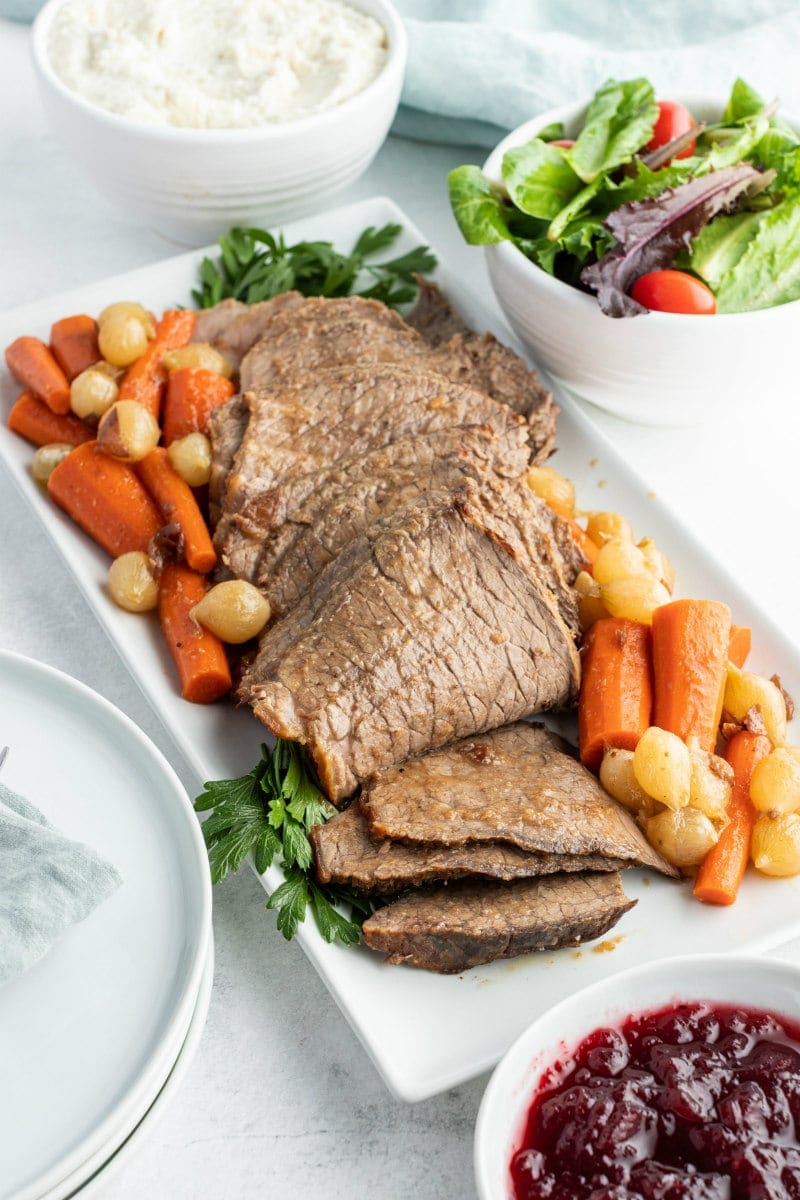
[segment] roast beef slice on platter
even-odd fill
[[[389,894],[436,881],[468,876],[509,880],[566,872],[618,870],[630,864],[620,860],[597,855],[576,856],[523,851],[507,843],[494,842],[472,843],[450,846],[432,843],[413,845],[373,838],[357,799],[348,808],[311,830],[310,838],[314,849],[316,875],[320,883],[352,886],[371,893]]]
[[[423,844],[434,843],[454,846],[483,841],[506,842],[528,852],[576,855],[598,854],[624,860],[630,865],[650,867],[673,877],[678,873],[651,846],[629,812],[609,796],[596,779],[578,760],[563,752],[561,740],[540,725],[517,722],[382,771],[365,784],[359,801],[373,836]]]
[[[557,602],[537,566],[494,530],[491,516],[468,487],[455,492],[427,493],[378,521],[353,540],[321,574],[293,611],[266,630],[240,684],[239,695],[274,734],[306,744],[326,795],[339,803],[373,774],[410,757],[458,739],[484,732],[544,709],[570,706],[575,700],[581,671],[573,633],[562,620]]]
[[[445,974],[461,972],[471,967],[537,950],[548,950],[589,941],[606,933],[636,902],[626,897],[617,873],[559,874],[510,882],[464,880],[417,890],[374,912],[362,925],[365,944],[386,955],[388,964],[403,964]]]
[[[394,364],[359,367],[340,367],[297,378],[291,386],[245,393],[244,400],[251,414],[227,481],[224,508],[213,535],[219,557],[237,576],[249,578],[248,557],[258,553],[262,534],[244,526],[243,510],[280,481],[327,468],[343,457],[364,454],[408,437],[469,424],[486,424],[499,436],[525,420],[484,393],[448,381],[437,375],[412,373]]]

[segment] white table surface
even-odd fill
[[[258,882],[247,870],[215,889],[216,972],[210,1014],[199,1052],[176,1099],[139,1152],[104,1189],[110,1200],[168,1197],[172,1200],[307,1197],[448,1200],[475,1196],[471,1162],[472,1129],[485,1077],[413,1107],[393,1100],[302,952],[277,934]],[[651,431],[589,411],[639,473],[800,645],[800,488],[800,384],[788,379],[785,397],[761,395],[754,347],[752,412],[719,428],[696,431]],[[39,106],[28,56],[28,29],[0,22],[0,309],[158,260],[180,250],[156,234],[127,222],[81,177],[49,133]],[[48,663],[84,681],[124,710],[163,750],[193,795],[198,787],[194,778],[99,626],[65,567],[0,466],[3,568],[0,572],[0,644]],[[471,285],[489,293],[481,254],[463,245],[448,212],[445,173],[462,161],[479,161],[476,151],[390,139],[364,178],[336,199],[337,204],[381,193],[394,197]],[[603,506],[599,498],[580,497],[585,506]],[[800,957],[795,943],[779,953]]]

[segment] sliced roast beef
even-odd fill
[[[625,897],[618,874],[558,875],[506,883],[491,881],[459,881],[416,891],[374,912],[362,925],[365,944],[385,954],[389,963],[404,964],[441,973],[456,973],[497,959],[589,941],[606,933],[636,902]]]
[[[409,327],[396,311],[376,301],[356,296],[330,299],[311,298],[282,310],[265,323],[259,338],[242,360],[240,368],[240,386],[242,391],[269,386],[276,378],[357,362],[395,362],[429,350],[429,346],[421,336]]]
[[[444,846],[432,844],[409,846],[400,842],[373,838],[358,802],[354,801],[347,809],[311,831],[317,877],[320,882],[348,885],[373,893],[396,893],[409,887],[468,875],[506,880],[565,872],[617,870],[629,864],[620,860],[605,858],[601,855],[576,856],[526,852],[504,843],[469,843],[459,846]]]
[[[370,776],[406,758],[456,739],[485,731],[547,708],[568,705],[574,700],[580,672],[573,636],[560,617],[557,603],[541,578],[496,532],[474,493],[466,488],[454,493],[429,493],[417,498],[354,539],[324,571],[292,612],[266,630],[242,681],[239,696],[252,704],[256,714],[275,734],[306,743],[327,796],[339,802]]]
[[[272,321],[281,311],[305,304],[305,299],[298,291],[288,291],[261,302],[247,305],[223,325],[221,313],[219,318],[221,327],[211,342],[230,362],[237,371],[244,356],[264,334]]]
[[[407,316],[407,323],[421,334],[429,344],[435,347],[450,340],[454,335],[462,334],[466,337],[473,337],[474,333],[449,303],[438,284],[417,274],[415,280],[419,289],[416,303]]]
[[[280,480],[324,469],[342,457],[362,454],[389,445],[402,438],[466,424],[486,424],[500,436],[524,420],[483,393],[430,374],[413,373],[395,364],[341,367],[296,378],[291,386],[244,394],[251,415],[227,482],[224,510],[214,532],[218,554],[235,575],[250,578],[250,558],[258,555],[262,534],[253,524],[252,506]]]
[[[220,518],[228,477],[241,442],[249,419],[249,411],[241,395],[236,395],[227,403],[212,410],[208,422],[208,433],[212,446],[211,472],[209,482],[209,517],[212,529],[216,526]]]
[[[504,841],[527,851],[573,855],[599,854],[622,859],[633,865],[648,866],[674,877],[676,871],[651,847],[631,815],[607,794],[593,775],[575,759],[564,753],[559,740],[542,726],[518,722],[383,771],[367,784],[359,800],[373,836],[415,843],[458,845],[479,841]]]
[[[275,614],[285,613],[311,585],[319,573],[356,536],[364,532],[375,519],[389,514],[420,493],[456,487],[468,479],[483,481],[484,475],[520,473],[527,454],[527,440],[519,426],[510,427],[502,438],[484,426],[460,427],[405,439],[362,456],[347,458],[322,471],[282,481],[268,493],[260,495],[254,505],[245,505],[238,519],[239,528],[246,532],[250,521],[261,546],[258,553],[248,557],[251,573],[246,577],[265,593]]]
[[[236,317],[247,311],[248,306],[242,302],[234,299],[228,298],[209,308],[197,312],[191,341],[213,344],[224,332],[230,325]]]

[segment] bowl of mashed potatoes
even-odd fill
[[[327,207],[332,195],[362,175],[385,138],[399,102],[406,56],[406,36],[400,18],[389,0],[137,0],[48,0],[33,26],[33,54],[45,106],[57,136],[105,194],[134,218],[190,245],[212,241],[233,224],[278,223]]]

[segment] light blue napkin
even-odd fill
[[[87,916],[120,886],[121,878],[116,869],[87,846],[67,838],[51,825],[34,805],[0,783],[0,986],[26,970],[47,953],[64,931]]]
[[[767,101],[777,96],[785,113],[800,114],[800,4],[795,0],[675,0],[652,5],[638,0],[396,0],[409,34],[409,58],[402,103],[393,132],[423,140],[492,146],[510,129],[550,107],[587,100],[605,79],[647,76],[661,98],[728,94],[735,77],[742,75]]]

